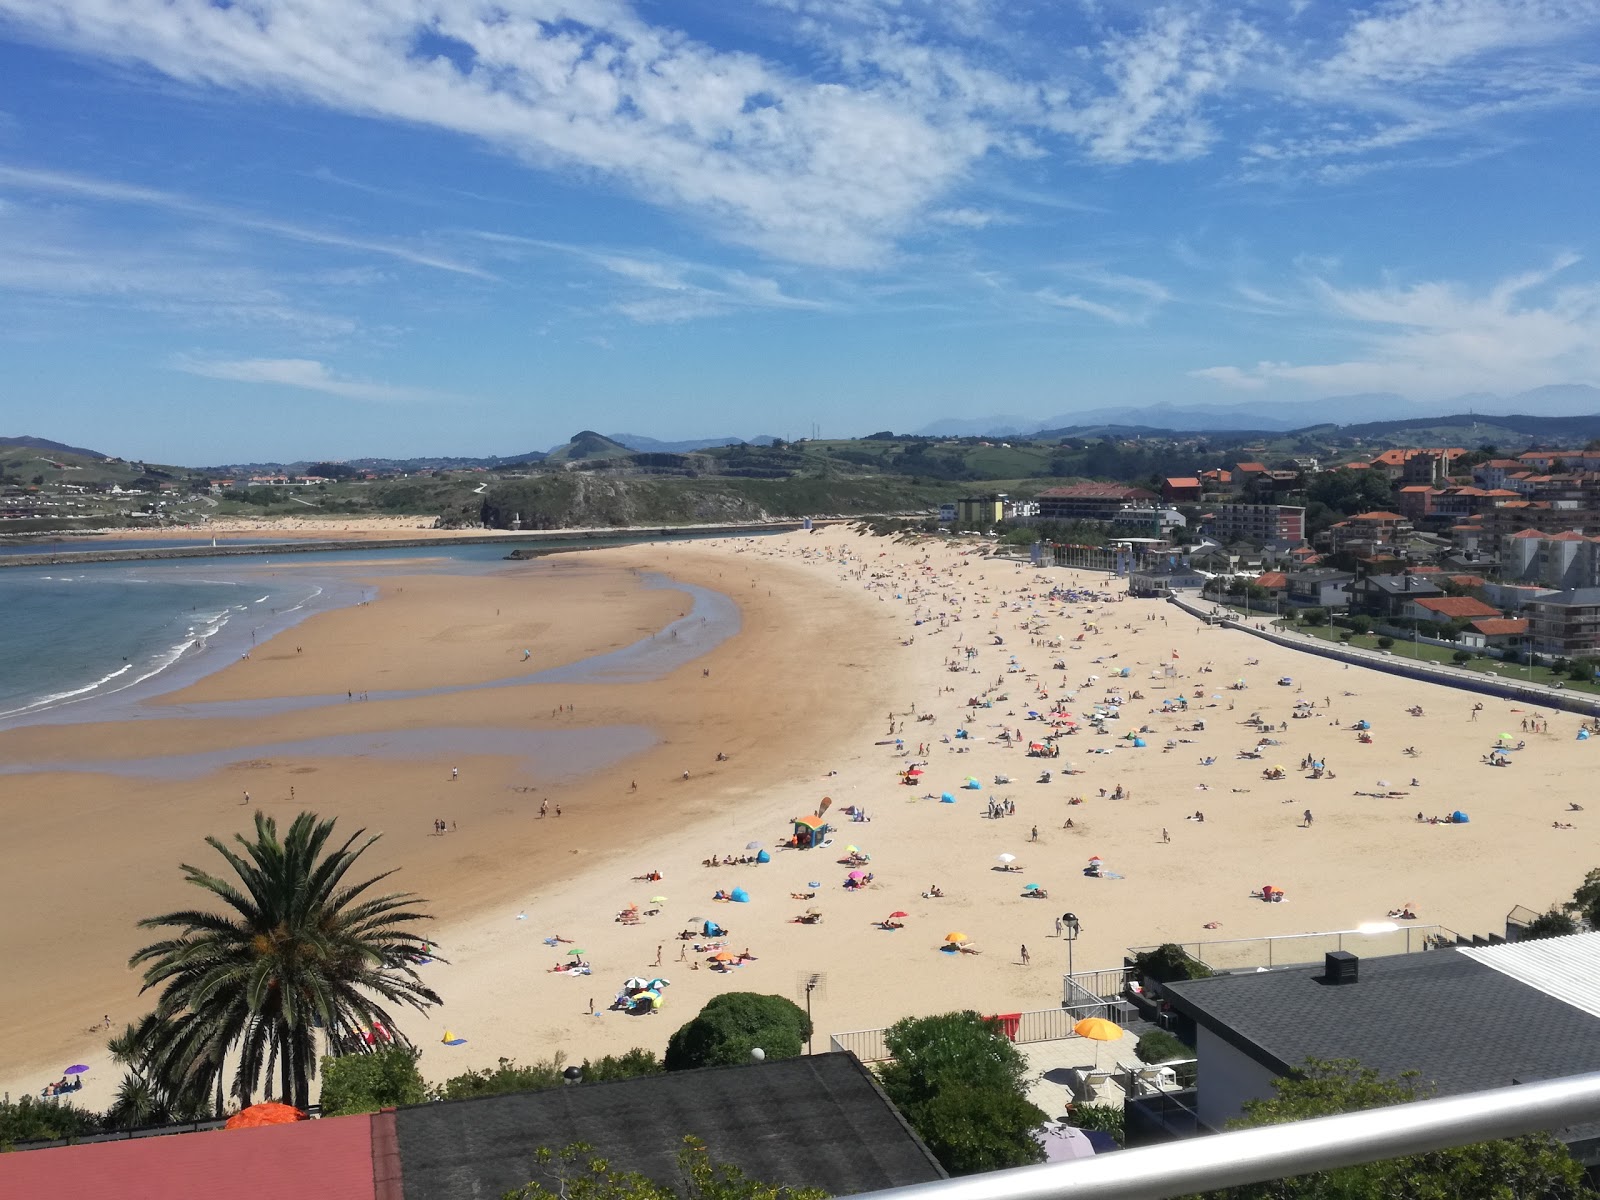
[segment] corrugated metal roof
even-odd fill
[[[1484,947],[1462,948],[1459,952],[1554,999],[1567,1003],[1593,1016],[1600,1017],[1600,931]]]

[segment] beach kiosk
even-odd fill
[[[822,844],[828,836],[829,828],[822,815],[810,815],[794,819],[794,844],[797,849],[809,849]]]

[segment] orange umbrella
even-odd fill
[[[711,956],[712,961],[725,962],[729,962],[734,960],[734,956],[726,950],[722,950]]]
[[[248,1107],[226,1120],[225,1129],[254,1128],[291,1123],[308,1119],[308,1115],[296,1107],[275,1102],[264,1102]]]
[[[1102,1018],[1086,1018],[1077,1022],[1073,1028],[1073,1032],[1080,1036],[1097,1041],[1119,1041],[1124,1035],[1124,1030],[1113,1022]]]

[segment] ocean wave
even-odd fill
[[[125,662],[122,666],[90,684],[74,689],[47,695],[18,708],[0,711],[0,718],[23,714],[66,701],[89,693],[132,670],[133,664]]]

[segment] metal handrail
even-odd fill
[[[1154,1200],[1395,1158],[1567,1126],[1600,1118],[1600,1072],[1571,1077],[1216,1135],[1067,1162],[1020,1168],[862,1194],[852,1200]]]

